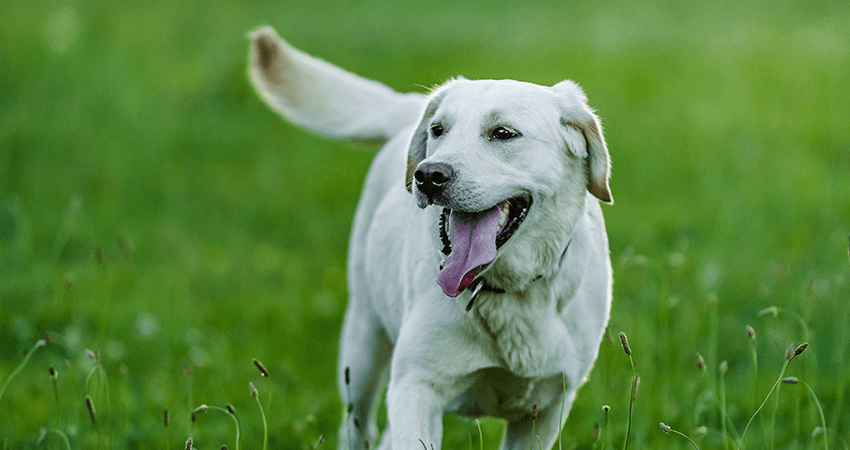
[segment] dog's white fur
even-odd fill
[[[349,299],[342,336],[339,367],[340,393],[352,406],[351,421],[340,426],[341,448],[361,448],[365,440],[373,444],[379,433],[375,424],[376,401],[388,373],[387,405],[389,426],[381,438],[380,449],[420,449],[423,443],[440,448],[444,412],[502,417],[508,422],[503,449],[525,449],[532,443],[532,409],[537,405],[536,431],[546,449],[553,445],[561,427],[562,372],[566,380],[565,416],[594,362],[609,315],[612,279],[607,238],[598,199],[612,202],[608,186],[609,158],[599,121],[587,105],[583,91],[570,80],[548,87],[508,80],[451,80],[428,95],[400,94],[379,83],[366,80],[292,48],[269,27],[252,33],[250,78],[266,102],[294,122],[316,132],[333,137],[385,143],[370,168],[353,224],[348,265]],[[442,206],[465,211],[481,211],[517,195],[529,195],[534,200],[526,219],[482,275],[491,285],[502,287],[506,293],[482,292],[471,311],[467,312],[468,291],[453,299],[446,296],[435,282],[441,261],[438,221]],[[456,174],[437,206],[410,183],[413,172],[423,161],[449,164]],[[486,138],[487,127],[505,123],[522,134],[519,138],[501,141]],[[448,130],[439,138],[429,135],[429,127],[438,121]],[[346,385],[346,370],[350,370],[350,385]]]

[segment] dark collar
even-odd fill
[[[475,278],[468,288],[471,292],[469,301],[465,309],[470,312],[476,299],[481,292],[488,292],[500,294],[506,292],[504,289],[491,285],[483,277]],[[570,238],[556,266],[553,271],[546,275],[538,275],[532,282],[539,280],[545,277],[553,275],[559,271],[565,259],[567,252],[572,241],[572,238]]]

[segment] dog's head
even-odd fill
[[[610,160],[599,120],[588,106],[585,94],[577,84],[568,80],[549,87],[509,80],[470,80],[458,79],[447,83],[433,92],[411,140],[407,171],[407,187],[420,207],[435,206],[443,207],[439,230],[447,257],[437,280],[447,295],[456,296],[479,275],[503,287],[521,286],[555,266],[584,207],[588,192],[604,202],[613,203],[609,187]]]

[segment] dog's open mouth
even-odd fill
[[[440,220],[440,235],[443,245],[442,252],[447,256],[436,280],[448,297],[456,297],[473,282],[482,269],[495,259],[497,251],[517,230],[526,217],[532,201],[527,195],[506,200],[487,210],[469,213],[444,208]]]

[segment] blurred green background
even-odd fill
[[[260,102],[246,79],[248,31],[262,24],[272,25],[296,47],[401,91],[421,91],[454,76],[517,79],[551,85],[567,77],[581,83],[602,119],[613,160],[613,206],[605,206],[615,277],[614,310],[599,360],[572,411],[563,438],[563,448],[616,448],[623,446],[632,371],[615,335],[628,334],[640,379],[629,444],[633,448],[690,448],[685,439],[661,432],[659,421],[688,434],[703,448],[730,448],[778,376],[789,344],[811,343],[786,372],[810,384],[825,412],[830,448],[846,448],[850,435],[850,367],[846,360],[850,334],[848,239],[850,230],[850,3],[845,1],[561,2],[534,0],[512,3],[395,0],[290,2],[159,1],[131,2],[37,0],[0,2],[0,293],[0,383],[11,381],[0,402],[0,446],[12,449],[41,446],[64,448],[54,429],[63,431],[73,448],[180,448],[190,434],[199,448],[235,446],[232,420],[212,411],[189,423],[195,406],[233,404],[241,420],[243,448],[260,448],[263,424],[247,384],[255,382],[268,417],[271,448],[312,449],[324,434],[323,448],[334,448],[342,409],[335,382],[337,340],[346,298],[345,263],[348,234],[359,190],[375,149],[322,139],[285,123]],[[825,444],[816,402],[803,385],[782,385],[747,431],[746,448],[819,448]],[[446,418],[446,448],[479,446],[475,421]],[[485,448],[497,448],[504,425],[490,419],[482,422]],[[38,339],[49,339],[13,379],[10,375]],[[272,376],[262,380],[251,358],[265,362]],[[83,401],[88,394],[98,409],[94,426]],[[728,422],[724,430],[720,410],[725,393]],[[748,324],[757,332],[753,342],[744,331]],[[170,425],[163,426],[162,410],[169,409]],[[707,365],[703,372],[696,365],[698,353]],[[47,368],[58,372],[55,389]]]

